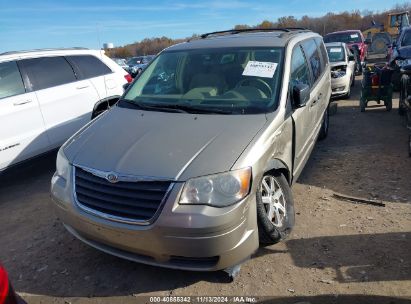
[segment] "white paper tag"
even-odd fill
[[[277,65],[277,63],[270,62],[250,61],[249,61],[246,66],[242,74],[244,76],[255,76],[259,77],[272,78],[275,72]]]
[[[330,53],[341,53],[342,52],[341,48],[330,48]]]
[[[358,34],[351,34],[350,37],[353,38],[358,38]]]

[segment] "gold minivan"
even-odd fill
[[[113,108],[98,117],[79,131],[62,146],[57,157],[57,170],[52,179],[51,191],[57,212],[68,231],[84,242],[98,249],[123,258],[143,263],[179,269],[209,271],[225,269],[233,276],[241,263],[250,257],[261,244],[273,244],[287,237],[294,224],[294,205],[290,188],[301,172],[318,138],[326,138],[328,131],[328,105],[331,94],[329,61],[321,36],[308,30],[290,29],[235,30],[205,34],[194,40],[173,46],[161,52],[136,79]]]

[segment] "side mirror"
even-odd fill
[[[372,41],[371,42],[371,38],[366,38],[365,40],[365,44],[370,45]]]
[[[310,97],[310,88],[308,85],[304,84],[298,84],[294,86],[293,86],[292,90],[293,102],[295,107],[297,108],[304,107],[308,101]]]
[[[349,55],[348,58],[349,61],[355,61],[355,59],[354,55]]]

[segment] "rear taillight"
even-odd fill
[[[128,83],[130,83],[134,80],[133,79],[130,74],[126,74],[125,76],[124,74],[124,77]]]
[[[9,291],[9,285],[7,272],[5,270],[0,263],[0,304],[3,304],[8,303]]]

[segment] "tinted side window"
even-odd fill
[[[313,82],[315,83],[318,79],[322,73],[321,66],[321,62],[320,55],[315,42],[314,39],[310,39],[305,41],[302,43],[303,48],[308,60],[311,67],[313,78]]]
[[[80,78],[84,79],[89,78],[100,76],[108,74],[112,72],[103,62],[96,57],[91,55],[79,55],[77,56],[69,56],[67,57],[70,61],[74,63],[78,70]]]
[[[43,57],[41,58],[29,59],[20,61],[23,67],[24,67],[24,71],[27,73],[32,90],[39,90],[61,85],[72,82],[77,81],[72,68],[69,64],[64,57]]]
[[[16,62],[12,61],[13,62],[8,62],[0,63],[0,99],[3,98],[12,96],[25,93],[25,90],[21,75]]]
[[[305,84],[310,86],[310,74],[308,65],[300,46],[296,46],[293,52],[291,60],[291,73],[290,78],[291,78],[290,82],[292,86],[296,85],[297,84]]]

